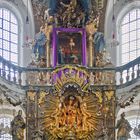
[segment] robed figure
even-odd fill
[[[35,39],[35,41],[33,47],[33,53],[34,53],[37,60],[40,60],[41,58],[45,58],[46,54],[46,46],[47,38],[44,32],[44,31],[43,27],[40,27],[40,32],[36,34]]]
[[[14,118],[11,122],[11,129],[12,139],[15,140],[24,140],[24,134],[25,124],[24,120],[22,116],[22,112],[20,109],[18,112],[18,115],[14,117]]]
[[[121,119],[119,120],[118,121],[116,127],[118,129],[117,136],[117,140],[127,140],[132,137],[130,137],[130,132],[132,129],[131,125],[130,124],[126,118],[125,120],[125,115],[124,111],[121,115]]]

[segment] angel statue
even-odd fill
[[[14,118],[11,122],[11,127],[12,139],[15,140],[24,140],[24,134],[25,124],[24,120],[22,116],[22,110],[19,110],[18,113],[18,115],[14,117]]]
[[[118,121],[116,127],[118,129],[117,136],[117,140],[129,140],[127,139],[131,138],[130,134],[129,134],[132,129],[132,128],[129,122],[127,122],[129,121],[125,119],[125,114],[124,111],[121,115],[121,119],[119,120]]]

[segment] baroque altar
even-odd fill
[[[51,140],[52,139],[56,140],[60,139],[65,140],[89,140],[98,139],[96,140],[107,138],[112,140],[114,137],[115,115],[115,94],[114,90],[111,86],[107,88],[103,88],[95,87],[95,90],[93,84],[91,88],[92,81],[90,78],[90,74],[85,67],[68,65],[56,68],[52,74],[54,86],[47,91],[39,89],[35,91],[31,90],[27,92],[28,106],[27,112],[28,112],[27,122],[30,127],[28,129],[30,138],[30,133],[34,134],[34,128],[38,128],[42,133],[41,137],[45,139]]]
[[[42,70],[45,68],[51,68],[51,70],[38,72],[36,74],[29,72],[27,75],[27,81],[29,86],[36,85],[35,88],[30,88],[26,94],[27,98],[26,121],[27,125],[26,132],[26,136],[27,140],[37,139],[44,140],[114,140],[115,134],[115,108],[116,104],[115,91],[115,78],[114,71],[110,68],[114,66],[111,65],[109,53],[105,49],[106,46],[103,33],[97,31],[98,20],[97,11],[90,11],[90,0],[86,2],[85,0],[72,0],[68,2],[61,1],[61,2],[54,1],[53,5],[50,0],[48,8],[45,12],[45,18],[40,29],[39,33],[37,33],[32,45],[33,49],[33,56],[32,61],[29,65],[29,68],[38,68]],[[105,71],[101,70],[106,67]],[[44,88],[45,84],[47,88]]]

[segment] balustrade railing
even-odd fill
[[[0,56],[0,76],[3,80],[7,80],[6,81],[22,87],[31,86],[50,86],[52,84],[51,81],[51,73],[53,69],[54,68],[45,68],[29,67],[23,67],[17,66],[6,60]]]
[[[38,87],[42,87],[51,86],[54,84],[55,84],[53,80],[53,72],[55,69],[50,67],[50,68],[27,67],[23,67],[17,66],[11,63],[0,56],[0,77],[8,82],[13,83],[22,87],[33,86]],[[128,63],[128,64],[118,67],[105,67],[101,68],[95,67],[82,67],[89,71],[89,79],[88,79],[91,84],[91,85],[102,86],[109,85],[113,85],[117,87],[115,88],[122,88],[125,86],[129,86],[129,85],[134,83],[139,79],[140,75],[140,57],[139,57],[133,61]]]
[[[139,57],[134,60],[122,66],[116,67],[115,69],[116,77],[115,75],[116,79],[116,84],[118,88],[121,88],[125,86],[128,86],[135,83],[136,82],[137,82],[140,77],[140,57]]]

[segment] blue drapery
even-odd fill
[[[80,3],[85,13],[88,13],[91,8],[91,0],[79,0]]]
[[[93,39],[95,47],[95,53],[99,53],[99,52],[103,51],[103,50],[106,46],[104,36],[104,34],[100,32],[95,32],[93,36],[94,39]]]
[[[45,55],[46,51],[45,52],[46,48],[46,45],[45,47],[47,39],[45,34],[43,33],[45,32],[40,31],[42,32],[37,33],[35,37],[35,45],[33,49],[33,53],[36,55],[38,52],[38,58],[36,59],[40,59],[41,57],[45,57],[46,53]]]
[[[89,12],[91,8],[91,0],[79,0],[83,10],[85,14],[85,24],[89,19]]]
[[[58,0],[48,0],[48,8],[50,9],[49,13],[50,15],[54,15],[57,11]]]

